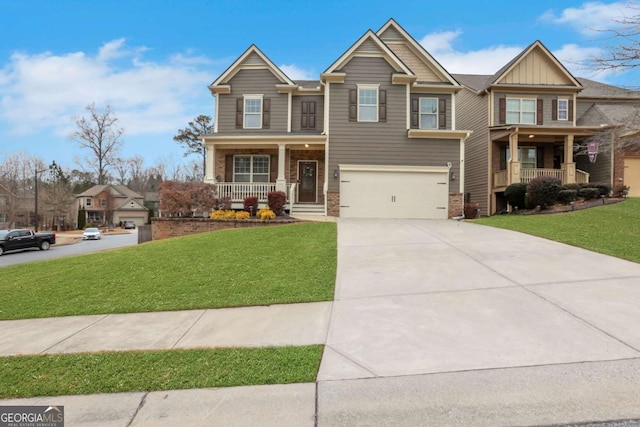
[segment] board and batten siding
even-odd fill
[[[489,178],[489,150],[488,111],[489,97],[485,95],[478,95],[469,89],[465,88],[457,94],[457,126],[462,129],[473,129],[472,133],[465,143],[465,192],[470,194],[470,202],[479,204],[482,216],[489,214]]]
[[[393,85],[390,80],[394,69],[381,57],[355,57],[345,65],[341,71],[346,73],[345,83],[339,84],[330,84],[329,130],[329,171],[337,170],[340,164],[431,166],[445,166],[451,161],[456,176],[460,177],[460,140],[409,139],[407,135],[407,93],[405,85]],[[387,102],[387,118],[385,122],[349,122],[349,91],[356,88],[358,84],[379,84],[381,90],[386,90]],[[339,179],[329,178],[329,191],[339,191]],[[451,180],[449,191],[453,193],[459,193],[459,180]]]
[[[494,92],[494,113],[493,122],[496,126],[500,125],[499,118],[499,98],[531,98],[542,99],[543,105],[543,120],[542,125],[547,126],[551,126],[564,127],[573,125],[573,120],[553,120],[552,115],[552,107],[553,101],[559,98],[573,100],[573,94],[567,93],[544,94],[540,93],[539,94],[528,92],[517,93],[515,92]],[[574,104],[574,117],[576,113]]]
[[[302,96],[293,96],[292,101],[292,132],[302,132],[319,133],[323,131],[324,127],[324,96],[320,95],[306,95]],[[316,124],[315,129],[311,129],[301,130],[301,119],[302,101],[315,102],[316,111],[315,115],[316,119]]]
[[[288,95],[277,92],[276,85],[282,83],[267,69],[245,69],[238,72],[229,82],[231,93],[218,95],[218,133],[236,133],[277,132],[287,132],[288,108]],[[236,129],[236,100],[246,95],[254,95],[262,94],[264,98],[270,98],[270,125],[268,129]]]

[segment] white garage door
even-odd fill
[[[364,165],[340,165],[340,216],[356,218],[409,218],[444,219],[448,218],[449,171],[447,167],[374,166]]]
[[[632,197],[640,197],[640,158],[634,158],[630,157],[624,159],[624,184],[630,187],[628,196]]]

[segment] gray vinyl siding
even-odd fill
[[[292,132],[302,132],[319,133],[324,130],[324,96],[320,95],[305,95],[303,96],[294,96],[292,99]],[[302,101],[315,101],[316,105],[316,126],[314,130],[301,130],[301,115]]]
[[[419,93],[421,94],[411,93],[411,99],[428,98],[437,98],[438,100],[442,99],[446,99],[446,128],[444,129],[451,130],[452,128],[452,109],[451,94],[435,94]],[[417,129],[420,127],[418,126],[412,126],[412,128]]]
[[[596,162],[592,164],[589,160],[588,155],[580,155],[575,157],[576,168],[590,174],[589,179],[589,183],[607,183],[612,184],[611,157],[610,153],[599,153],[596,158]]]
[[[330,84],[329,141],[329,171],[339,168],[338,164],[431,166],[445,166],[451,161],[456,176],[460,177],[460,145],[458,140],[408,139],[406,126],[407,102],[406,85],[391,85],[391,78],[393,70],[383,58],[355,57],[341,70],[346,73],[345,83],[341,84]],[[386,90],[387,100],[387,122],[350,122],[348,114],[349,104],[349,89],[356,89],[356,84],[380,84],[380,90]],[[329,191],[339,191],[339,179],[330,178],[329,183]],[[459,193],[459,180],[450,181],[450,192]]]
[[[456,100],[457,113],[456,124],[459,129],[469,129],[474,131],[465,143],[465,193],[469,193],[471,203],[479,203],[482,215],[489,215],[489,171],[490,171],[488,158],[489,150],[488,119],[488,96],[477,94],[466,88],[458,93]]]
[[[573,98],[572,94],[564,94],[560,93],[552,94],[541,94],[543,93],[534,95],[539,99],[543,99],[543,126],[556,126],[561,127],[572,126],[573,122],[568,120],[552,120],[552,101],[555,99],[562,98],[571,100]],[[523,93],[511,92],[494,92],[494,124],[499,126],[499,98],[507,97],[508,98],[519,98],[517,97],[529,98],[532,96],[532,92]],[[574,117],[576,113],[576,109],[574,104]]]
[[[281,83],[268,69],[246,69],[238,72],[230,81],[231,94],[220,94],[218,98],[218,132],[223,133],[278,133],[287,132],[288,108],[288,95],[277,93],[276,85]],[[271,99],[270,125],[269,129],[236,129],[236,100],[246,94],[262,94],[264,98]]]

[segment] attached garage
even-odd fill
[[[628,196],[632,197],[640,197],[640,157],[628,157],[624,159],[624,184],[630,187]]]
[[[449,187],[449,167],[354,165],[339,165],[340,171],[340,217],[363,218],[409,218],[432,219],[447,219],[448,215]]]

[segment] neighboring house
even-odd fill
[[[493,214],[508,209],[503,191],[512,183],[527,182],[536,177],[545,175],[557,177],[563,184],[597,182],[614,183],[610,157],[600,156],[591,166],[586,155],[573,156],[578,147],[584,146],[586,140],[602,130],[602,122],[584,117],[593,104],[603,100],[603,91],[595,89],[595,82],[575,78],[550,52],[540,41],[536,41],[493,75],[453,74],[464,87],[458,98],[458,119],[461,127],[472,129],[474,134],[466,141],[465,166],[465,194],[467,201],[480,204],[481,214]]]
[[[322,73],[318,81],[293,81],[253,44],[223,73],[209,87],[216,101],[214,134],[202,136],[207,152],[206,182],[216,183],[219,197],[229,197],[238,208],[246,196],[256,196],[265,204],[268,191],[286,191],[292,212],[311,212],[344,217],[444,218],[461,215],[464,189],[464,144],[471,131],[458,128],[456,120],[457,96],[462,87],[430,54],[393,20],[389,20],[379,31],[368,31]]]
[[[6,229],[11,228],[9,221],[10,216],[11,218],[10,209],[11,205],[12,193],[4,185],[0,184],[0,229]]]
[[[133,221],[138,225],[142,225],[148,222],[148,210],[144,205],[144,200],[142,196],[123,185],[96,185],[80,194],[76,195],[77,205],[78,209],[84,208],[86,213],[86,222],[101,225],[117,225],[122,222],[127,221]]]

